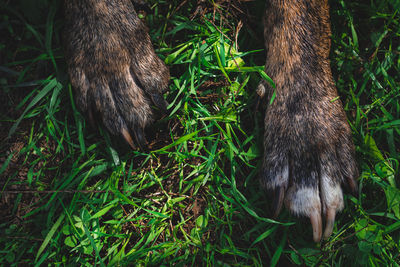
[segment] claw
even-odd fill
[[[121,133],[127,143],[130,145],[132,149],[135,149],[135,147],[131,136],[129,132],[127,131],[129,130],[123,129],[122,129]]]
[[[274,190],[273,208],[274,212],[273,218],[276,219],[280,212],[282,208],[284,197],[284,188],[285,187],[281,186]]]
[[[144,130],[141,128],[137,128],[133,130],[134,136],[137,144],[139,145],[140,149],[144,151],[145,150],[144,147],[147,147],[148,142],[147,141],[145,137]]]
[[[319,212],[314,212],[310,215],[310,219],[313,230],[313,236],[314,242],[319,242],[321,241],[322,233],[322,221],[321,216]]]
[[[327,239],[332,234],[335,220],[336,210],[334,209],[328,209],[326,213],[326,225],[324,233],[324,239]]]

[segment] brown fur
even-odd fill
[[[111,133],[122,135],[134,147],[131,136],[132,133],[137,144],[142,145],[146,142],[143,129],[153,121],[153,113],[150,106],[151,102],[161,109],[166,111],[166,103],[162,96],[168,85],[169,75],[168,69],[155,53],[145,26],[139,18],[130,0],[69,0],[64,2],[66,22],[65,32],[66,48],[66,56],[71,82],[76,91],[77,104],[83,112],[89,114],[89,118],[93,118],[93,113],[99,113],[104,124]]]
[[[351,131],[335,87],[330,68],[329,58],[330,40],[329,10],[327,0],[269,0],[267,4],[264,22],[265,28],[265,42],[267,53],[265,70],[276,83],[276,88],[272,89],[263,82],[261,88],[270,98],[274,89],[277,96],[266,111],[265,119],[264,154],[263,170],[261,176],[262,185],[275,192],[277,215],[283,202],[293,213],[310,217],[314,227],[314,238],[317,242],[321,237],[321,215],[325,214],[327,225],[325,236],[331,235],[335,213],[344,207],[340,185],[348,182],[352,190],[356,189],[353,179],[359,174],[354,159],[354,149],[351,137]]]
[[[264,31],[267,56],[265,69],[277,85],[275,89],[262,82],[258,91],[270,99],[274,90],[276,97],[266,110],[265,121],[264,154],[261,180],[264,187],[275,193],[276,216],[284,203],[293,213],[310,217],[314,232],[314,241],[320,241],[322,234],[322,214],[326,220],[325,236],[329,236],[332,231],[336,212],[343,208],[342,184],[347,184],[356,191],[355,178],[358,174],[354,158],[354,149],[348,124],[332,78],[329,60],[330,38],[329,9],[327,0],[268,0],[264,22]],[[75,89],[79,107],[93,119],[93,112],[99,113],[104,124],[111,133],[121,135],[132,147],[134,141],[140,145],[146,142],[143,129],[153,121],[151,102],[163,110],[167,108],[161,93],[167,88],[169,73],[165,65],[155,54],[145,25],[141,22],[130,0],[65,0],[66,21],[66,54],[71,81]],[[143,5],[143,0],[135,0],[134,4]]]

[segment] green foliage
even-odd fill
[[[1,216],[0,225],[0,265],[134,265],[278,265],[290,262],[295,265],[398,266],[400,257],[400,192],[399,188],[400,132],[400,59],[399,0],[367,1],[332,1],[332,69],[353,133],[361,172],[358,196],[346,196],[346,209],[338,217],[333,236],[321,244],[313,244],[310,225],[283,212],[276,222],[269,218],[269,198],[259,187],[257,177],[262,152],[263,112],[257,109],[255,89],[260,79],[269,79],[263,71],[263,39],[248,39],[255,34],[262,37],[262,27],[243,26],[235,44],[235,17],[225,12],[226,21],[218,11],[193,17],[197,1],[151,1],[152,13],[145,16],[158,54],[170,67],[172,77],[169,91],[165,96],[170,104],[170,115],[157,121],[149,135],[151,140],[149,152],[130,150],[100,128],[90,128],[75,106],[72,89],[67,81],[61,41],[62,9],[59,1],[37,1],[37,5],[22,1],[1,1],[0,85],[3,104],[1,108],[0,153]],[[263,10],[262,1],[248,4],[250,10]]]

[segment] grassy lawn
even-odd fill
[[[312,242],[312,230],[308,219],[294,217],[284,210],[276,220],[271,220],[271,199],[259,186],[258,175],[261,165],[264,112],[255,92],[258,82],[266,76],[263,72],[264,57],[261,19],[264,1],[212,0],[200,1],[150,0],[151,12],[141,14],[150,29],[150,34],[158,54],[169,66],[171,73],[170,89],[164,96],[169,102],[170,115],[159,119],[148,131],[149,151],[132,151],[121,140],[108,134],[101,126],[91,127],[76,108],[63,57],[62,20],[62,0],[0,0],[0,98],[0,266],[38,265],[99,266],[117,265],[240,266],[310,265],[343,266],[400,266],[400,256],[400,0],[347,1],[331,0],[332,36],[331,58],[333,74],[352,129],[360,171],[358,196],[345,195],[346,208],[338,216],[332,237],[320,244]]]

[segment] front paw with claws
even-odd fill
[[[313,228],[313,237],[316,242],[321,241],[322,235],[326,238],[330,236],[333,230],[336,213],[343,209],[344,204],[341,186],[346,184],[354,193],[357,188],[355,180],[358,172],[354,157],[354,147],[349,126],[335,87],[331,72],[329,59],[330,41],[329,9],[327,0],[298,0],[276,1],[268,1],[264,21],[264,31],[267,56],[265,70],[277,85],[273,89],[263,82],[259,87],[258,93],[268,95],[270,104],[267,109],[265,117],[264,154],[261,183],[274,194],[275,217],[284,203],[292,213],[309,217]],[[323,218],[325,218],[325,230],[322,234]]]
[[[286,100],[282,102],[278,96],[268,109],[265,118],[264,155],[261,177],[262,184],[273,193],[275,214],[275,218],[284,204],[292,213],[309,217],[313,228],[313,237],[316,242],[320,241],[322,234],[322,218],[325,218],[325,230],[323,235],[326,239],[332,234],[336,212],[343,209],[343,197],[341,185],[346,184],[354,193],[356,189],[356,184],[353,177],[357,177],[357,169],[354,158],[354,150],[351,138],[351,133],[341,106],[340,102],[331,102],[328,98],[318,103],[311,101],[292,103],[297,111],[287,109],[288,104]]]
[[[70,0],[64,2],[66,22],[65,29],[65,35],[66,47],[65,51],[71,83],[75,90],[76,100],[78,106],[82,112],[88,115],[90,121],[94,122],[94,114],[98,114],[106,128],[113,134],[122,136],[134,149],[135,145],[143,146],[147,143],[144,133],[144,128],[153,122],[153,105],[165,113],[167,104],[161,94],[168,88],[169,72],[166,66],[156,55],[153,48],[145,25],[139,18],[130,0],[115,1],[103,0]]]

